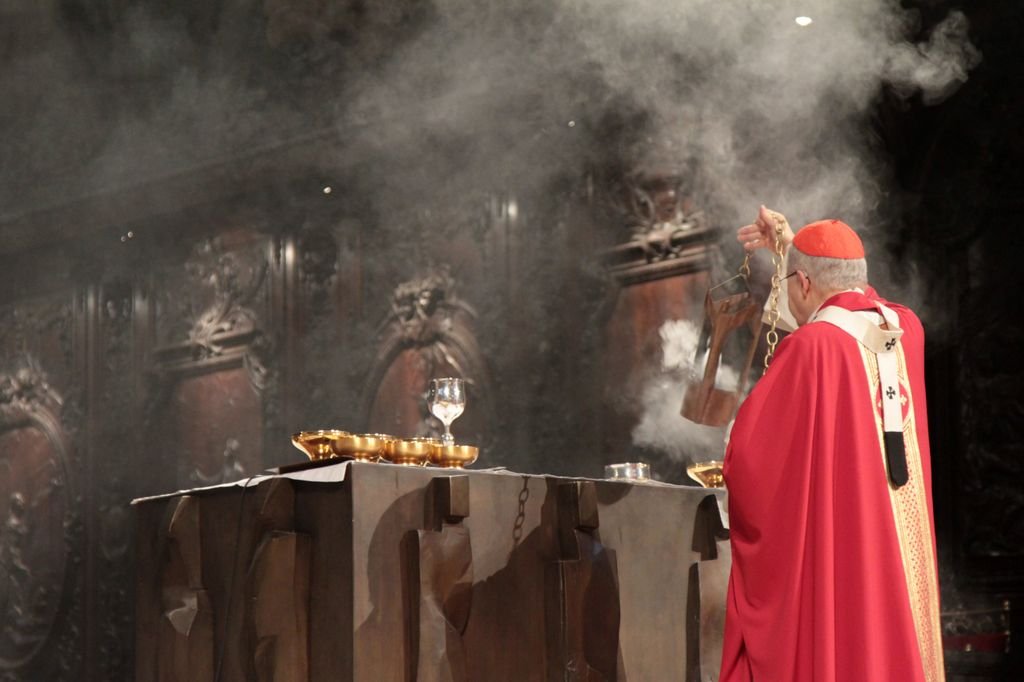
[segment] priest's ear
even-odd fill
[[[782,280],[788,280],[792,278],[795,278],[796,287],[800,294],[800,299],[806,299],[810,293],[810,285],[811,281],[809,276],[803,270],[795,270]]]
[[[797,277],[798,285],[804,297],[810,296],[811,279],[804,271],[797,271]]]

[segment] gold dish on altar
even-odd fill
[[[689,477],[698,482],[702,486],[706,488],[724,488],[725,486],[722,469],[723,465],[722,461],[714,460],[709,461],[697,462],[692,464],[687,467],[687,473]]]
[[[439,443],[431,450],[429,459],[432,464],[446,468],[456,468],[460,469],[471,464],[476,461],[479,453],[479,448],[475,446],[451,444],[447,445]]]
[[[395,437],[385,434],[347,434],[332,442],[334,456],[350,458],[360,461],[376,462],[387,456],[387,451],[391,443],[395,441]]]
[[[437,438],[418,438],[395,439],[390,442],[383,456],[387,460],[395,464],[411,466],[425,466],[430,462],[432,454],[435,448],[442,444]]]
[[[337,430],[318,430],[316,431],[305,431],[292,434],[291,441],[294,446],[305,453],[312,462],[337,457],[333,448],[334,444],[341,438],[349,436],[348,432]]]

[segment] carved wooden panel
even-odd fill
[[[709,284],[708,269],[691,270],[688,265],[676,264],[677,269],[659,273],[657,278],[622,283],[611,293],[603,329],[600,356],[601,367],[599,404],[602,416],[597,426],[601,430],[605,461],[623,461],[633,450],[630,435],[639,418],[642,407],[644,389],[659,372],[662,355],[662,339],[658,331],[667,320],[699,321],[702,315],[701,301]],[[677,401],[683,402],[681,393]]]
[[[229,234],[199,241],[184,264],[166,266],[167,277],[178,282],[178,289],[157,289],[154,313],[156,343],[147,419],[151,441],[165,467],[177,472],[177,485],[186,487],[218,483],[261,471],[264,467],[264,432],[268,425],[266,415],[276,412],[276,375],[270,368],[271,335],[262,330],[269,268],[266,241],[249,234]]]
[[[6,453],[0,461],[0,611],[4,625],[0,635],[0,667],[17,668],[31,660],[46,643],[63,599],[68,553],[64,543],[64,524],[71,503],[66,490],[68,483],[60,452],[44,431],[34,424],[9,429],[0,436],[0,452]]]
[[[61,423],[62,396],[51,386],[38,361],[31,355],[20,355],[0,377],[0,623],[0,676],[5,680],[70,673],[77,668],[80,652],[76,652],[78,627],[66,619],[75,617],[80,609],[77,566],[81,558],[79,517],[80,509],[68,435]]]
[[[425,399],[430,379],[451,376],[464,378],[467,386],[467,409],[452,427],[457,442],[479,445],[486,444],[494,417],[493,396],[490,376],[473,327],[474,311],[456,296],[454,281],[443,268],[423,278],[402,283],[395,290],[391,300],[392,310],[382,327],[376,358],[369,372],[364,391],[364,411],[367,427],[371,432],[388,433],[401,437],[439,435],[443,431],[440,422],[428,412]]]
[[[181,484],[191,486],[209,485],[238,479],[263,468],[262,455],[263,441],[260,397],[253,388],[244,368],[231,368],[201,375],[182,378],[172,390],[166,415],[169,431],[161,446],[177,458]]]

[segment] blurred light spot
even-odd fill
[[[127,234],[127,238],[130,239],[131,239],[135,236],[134,235],[133,231],[129,231]]]
[[[570,120],[568,123],[568,125],[570,128],[575,127],[576,124],[574,120]]]
[[[120,241],[123,243],[127,241],[127,237],[124,235],[123,234],[120,238]]]
[[[323,188],[323,192],[326,196],[327,195],[331,194],[332,190],[332,186],[326,186]]]
[[[510,220],[516,220],[518,213],[518,208],[516,200],[512,199],[508,203],[507,212]]]
[[[812,17],[806,16],[800,16],[795,19],[795,21],[799,26],[804,27],[809,26],[813,21]]]

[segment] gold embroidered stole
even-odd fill
[[[940,606],[930,517],[924,483],[921,455],[916,430],[913,397],[907,376],[906,361],[902,346],[897,346],[898,374],[901,393],[900,401],[904,410],[903,432],[909,479],[908,484],[896,489],[885,475],[885,451],[881,410],[881,386],[877,356],[862,344],[858,343],[866,371],[871,399],[875,409],[880,458],[883,474],[880,479],[886,481],[902,559],[904,574],[926,682],[941,682],[945,680],[941,639]]]

